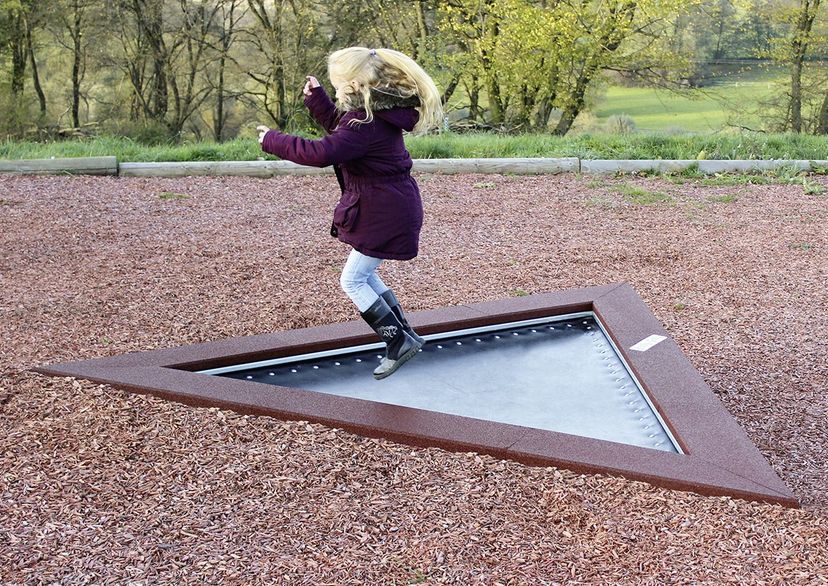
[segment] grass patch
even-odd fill
[[[506,135],[485,133],[447,134],[406,137],[406,144],[413,158],[504,158],[527,157],[579,157],[585,159],[693,159],[704,149],[709,159],[786,159],[821,160],[828,151],[828,138],[808,135],[751,133],[675,134],[648,132],[620,136],[606,133],[574,133],[561,137],[545,134]],[[254,137],[240,138],[220,144],[210,142],[147,146],[125,137],[102,136],[92,139],[52,142],[0,141],[0,159],[40,159],[115,155],[120,162],[142,162],[233,161],[272,158],[264,155]],[[681,173],[685,177],[695,177],[692,168]]]
[[[729,186],[752,185],[762,185],[769,184],[774,182],[771,178],[766,175],[758,174],[720,174],[719,173],[709,176],[703,177],[699,182],[704,186],[712,187]]]
[[[825,193],[825,188],[820,184],[814,181],[807,178],[803,178],[803,187],[805,195],[821,195]]]
[[[519,288],[513,291],[512,290],[512,295],[516,297],[525,297],[529,295],[530,294],[526,291],[522,289]]]
[[[700,167],[698,163],[692,163],[675,175],[685,178],[695,178],[705,176],[700,172]]]
[[[623,184],[617,188],[618,193],[624,196],[625,201],[638,205],[652,205],[662,203],[674,203],[673,197],[662,192],[651,191],[638,186],[627,184]]]
[[[810,178],[810,173],[793,166],[782,167],[773,172],[771,176],[776,178],[778,182],[785,184],[796,185],[801,185],[806,195],[822,195],[826,191],[824,186]]]
[[[188,199],[189,195],[181,193],[171,192],[166,191],[159,193],[158,198],[163,201],[179,200],[184,199]]]
[[[735,203],[738,199],[737,195],[728,194],[723,195],[713,196],[707,198],[707,202],[726,204]]]
[[[788,246],[792,249],[798,250],[807,251],[811,250],[813,247],[813,245],[809,243],[799,243],[793,244],[793,243]]]

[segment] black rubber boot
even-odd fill
[[[381,296],[386,302],[402,325],[403,329],[407,333],[422,346],[426,341],[414,331],[412,327],[408,324],[403,311],[395,295],[391,289],[389,289],[382,294]]]
[[[386,344],[386,356],[382,358],[380,365],[374,370],[373,375],[375,379],[383,379],[392,374],[407,361],[415,356],[423,344],[417,341],[407,334],[399,320],[384,299],[380,297],[370,308],[361,314],[362,317]]]

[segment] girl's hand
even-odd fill
[[[255,129],[257,130],[259,134],[258,139],[259,143],[262,144],[265,136],[270,130],[269,126],[260,125]]]
[[[304,95],[311,95],[312,89],[320,86],[319,81],[313,76],[307,76],[306,79],[307,80],[303,90]]]

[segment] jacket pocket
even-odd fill
[[[356,223],[359,213],[359,195],[351,191],[344,191],[334,211],[333,218],[333,225],[344,231],[348,231],[352,229]]]

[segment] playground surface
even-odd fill
[[[348,250],[327,235],[337,184],[329,177],[147,179],[75,177],[0,177],[0,421],[5,432],[0,435],[0,583],[232,583],[259,584],[560,583],[819,583],[828,564],[828,340],[828,197],[789,183],[706,182],[696,179],[565,176],[421,175],[426,217],[420,256],[412,263],[388,263],[380,270],[411,312],[621,281],[635,289],[802,505],[801,510],[666,490],[618,478],[527,466],[486,456],[410,447],[309,424],[180,405],[81,380],[50,378],[29,371],[33,366],[353,320],[355,312],[339,289],[338,273]],[[811,179],[828,188],[828,177]]]

